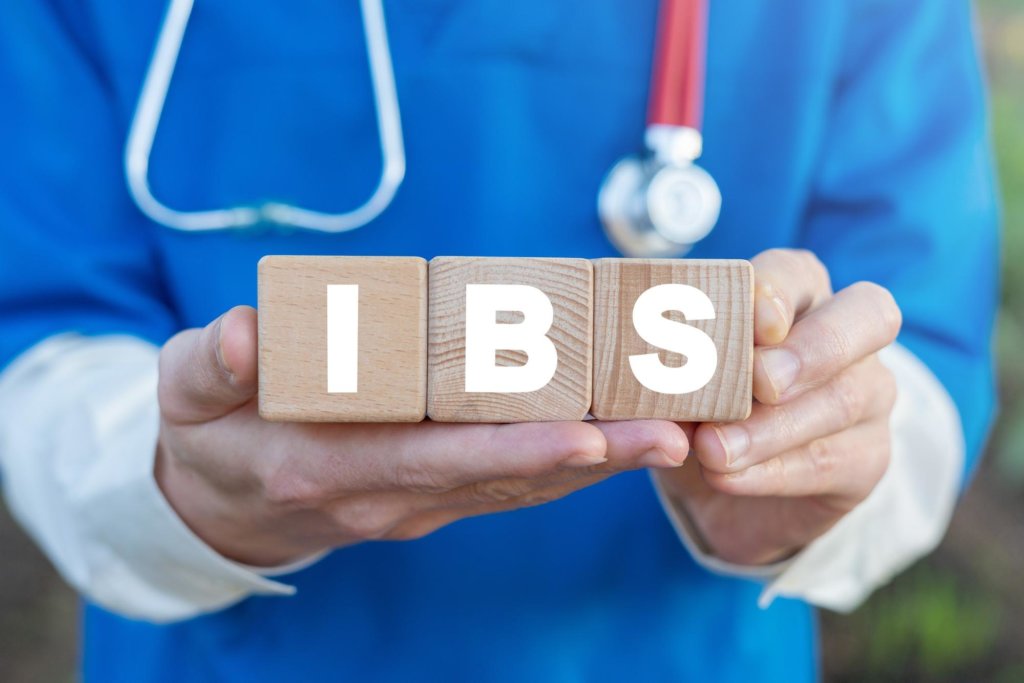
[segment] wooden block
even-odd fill
[[[432,420],[448,422],[506,422],[580,420],[587,414],[591,399],[592,353],[592,263],[583,259],[438,257],[432,260],[429,267],[429,334],[428,415]],[[473,355],[474,360],[467,378],[467,296],[471,285],[505,285],[533,287],[549,299],[553,322],[546,334],[557,355],[557,366],[539,343],[533,351],[489,345],[473,346],[484,351]],[[537,390],[486,392],[491,373],[472,371],[483,366],[518,369],[522,366],[551,368],[550,380]],[[492,308],[472,334],[470,344],[477,344],[483,335],[478,331],[490,327],[500,328],[495,335],[506,338],[513,327],[525,333],[526,327],[541,319],[536,309],[527,310]],[[492,288],[473,289],[478,300],[493,304]],[[522,289],[510,294],[511,298],[524,294]],[[469,310],[484,310],[471,305]]]
[[[753,270],[748,262],[739,260],[601,259],[595,261],[594,394],[592,414],[602,420],[653,418],[681,421],[725,421],[745,419],[751,410],[753,335]],[[652,287],[667,284],[691,285],[705,294],[713,306],[714,319],[687,321],[681,311],[666,312],[662,316],[705,332],[717,348],[717,364],[707,384],[690,393],[660,393],[640,383],[633,370],[629,356],[656,353],[663,366],[678,368],[688,362],[682,354],[658,348],[642,338],[635,328],[633,314],[638,298]],[[678,343],[679,324],[667,331]],[[658,372],[663,380],[670,375]]]
[[[267,256],[259,262],[259,413],[266,420],[312,422],[417,422],[425,417],[427,266],[422,258]]]

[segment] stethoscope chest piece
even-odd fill
[[[599,215],[609,237],[617,249],[627,256],[666,257],[683,255],[697,242],[709,234],[717,222],[721,205],[721,195],[714,180],[705,170],[694,164],[666,164],[651,156],[630,156],[619,161],[610,171],[602,186],[598,202]]]
[[[657,39],[651,78],[643,154],[628,156],[614,165],[605,178],[598,196],[598,213],[609,239],[624,255],[632,257],[667,257],[683,255],[710,233],[718,220],[722,199],[718,186],[709,174],[696,163],[703,150],[702,119],[708,0],[660,0]]]

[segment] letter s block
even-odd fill
[[[259,413],[266,420],[308,422],[418,422],[425,416],[426,388],[426,340],[427,268],[424,259],[407,257],[270,256],[261,259],[258,269],[259,385]]]
[[[592,351],[592,264],[584,259],[438,257],[429,264],[429,367],[427,413],[432,420],[447,422],[506,422],[580,420],[587,414],[591,399]]]
[[[753,335],[753,270],[746,260],[601,259],[595,261],[594,398],[591,414],[602,420],[653,418],[681,421],[727,421],[745,419],[751,410]]]

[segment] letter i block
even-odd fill
[[[588,411],[591,399],[592,351],[592,264],[585,259],[495,258],[438,257],[429,265],[429,342],[428,417],[443,422],[505,422],[581,420]]]
[[[591,413],[600,420],[654,418],[678,421],[727,421],[745,419],[751,410],[753,327],[753,272],[750,263],[740,260],[602,259],[595,261],[595,300],[594,399]]]
[[[417,422],[425,416],[426,386],[426,262],[421,258],[267,256],[260,261],[258,269],[259,329],[259,414],[267,420],[309,422]]]

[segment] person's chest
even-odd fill
[[[384,5],[408,170],[391,204],[378,218],[354,232],[337,235],[267,230],[238,234],[185,234],[154,227],[167,271],[169,290],[187,322],[200,323],[228,304],[254,300],[254,262],[265,253],[566,255],[587,257],[613,254],[596,217],[596,196],[603,177],[615,160],[641,146],[657,10],[656,0],[523,0],[384,0]],[[194,210],[282,201],[322,211],[339,212],[357,207],[373,193],[383,165],[374,94],[359,3],[329,1],[279,4],[195,1],[149,161],[153,193],[172,208]],[[708,43],[704,165],[722,186],[723,208],[718,228],[693,254],[745,258],[766,247],[792,241],[803,211],[834,81],[843,20],[836,3],[722,0],[712,3]],[[126,132],[160,27],[165,3],[154,2],[95,7],[95,31]]]

